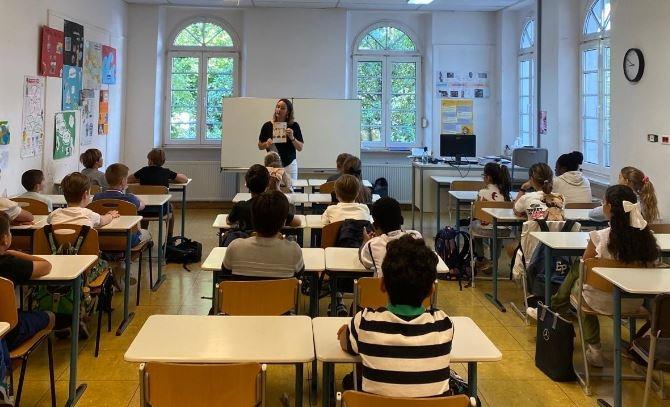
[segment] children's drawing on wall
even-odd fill
[[[437,97],[442,98],[469,98],[467,99],[490,98],[490,93],[489,76],[488,72],[479,72],[469,71],[465,72],[447,71],[437,71],[436,83]]]
[[[85,146],[91,144],[93,141],[93,137],[98,134],[98,105],[97,90],[87,90],[82,90],[82,123],[81,130],[80,145]]]
[[[39,77],[35,77],[25,76],[22,124],[21,143],[21,149],[20,154],[21,158],[33,157],[40,154],[42,150],[44,134],[44,80]]]
[[[117,63],[116,58],[116,49],[105,45],[102,45],[102,84],[116,84],[116,67]]]
[[[65,20],[64,23],[64,65],[75,66],[81,68],[83,64],[83,58],[84,52],[83,48],[84,32],[84,27],[81,25],[71,21]]]
[[[9,151],[7,148],[3,148],[5,149],[0,150],[0,177],[4,174],[9,167]],[[2,197],[7,197],[7,189],[5,188],[4,187],[1,193]]]
[[[67,110],[78,109],[80,106],[80,97],[82,82],[82,72],[81,68],[74,66],[64,65],[63,70],[62,87],[63,85],[62,100],[62,109]]]
[[[99,43],[91,41],[85,41],[84,50],[83,77],[83,87],[87,89],[99,89],[100,87],[102,63],[102,45]]]
[[[40,64],[40,76],[61,77],[62,73],[63,59],[63,51],[64,32],[45,26],[42,26],[42,38]]]
[[[0,145],[8,145],[10,141],[11,137],[8,121],[0,121]]]
[[[98,135],[104,136],[108,135],[109,129],[108,119],[109,111],[109,90],[100,90],[99,101],[99,108],[98,131]]]
[[[64,111],[55,113],[55,129],[54,133],[55,137],[54,144],[54,159],[60,159],[71,156],[73,154],[76,130],[76,111]]]

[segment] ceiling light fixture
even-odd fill
[[[408,0],[407,3],[409,4],[420,5],[424,5],[429,4],[433,2],[433,0]]]

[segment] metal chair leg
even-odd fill
[[[153,280],[152,261],[152,253],[153,243],[149,245],[149,251],[148,249],[149,255],[149,273],[150,283],[150,287],[153,287]]]
[[[578,379],[584,388],[584,391],[587,396],[591,396],[590,381],[590,374],[588,362],[586,356],[586,347],[587,345],[584,339],[583,332],[583,325],[582,314],[580,309],[578,309],[577,312],[578,323],[580,332],[580,338],[582,354],[583,361],[585,370],[584,371],[584,378],[581,377],[579,373],[575,370],[575,373]],[[581,309],[581,304],[579,304],[579,305]]]
[[[140,304],[141,281],[142,265],[143,257],[143,253],[144,252],[140,251],[138,265],[137,287],[136,302],[136,306],[139,306]]]
[[[50,391],[51,401],[52,407],[56,407],[56,396],[55,381],[54,368],[53,351],[53,347],[51,333],[47,338],[47,342],[49,365]]]
[[[15,400],[15,404],[16,406],[20,406],[20,402],[22,393],[22,388],[24,383],[25,373],[27,366],[27,358],[23,358],[22,362],[19,380],[16,396]]]
[[[99,350],[99,346],[101,334],[102,325],[102,320],[103,308],[105,307],[106,299],[105,300],[106,295],[104,285],[103,289],[98,297],[98,302],[97,306],[98,310],[98,322],[96,332],[96,342],[94,356],[98,358]]]
[[[643,407],[648,407],[649,395],[652,381],[653,377],[654,363],[657,340],[657,333],[652,333],[650,340],[650,347],[649,354],[647,362],[647,368],[643,401]]]

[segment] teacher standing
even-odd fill
[[[297,180],[298,172],[297,151],[302,151],[304,143],[299,124],[294,119],[294,115],[293,104],[287,99],[280,99],[276,105],[272,121],[265,122],[261,129],[259,137],[258,146],[259,150],[273,151],[277,151],[280,157],[285,170],[292,180]],[[287,141],[284,143],[273,143],[273,122],[286,122],[286,131]]]

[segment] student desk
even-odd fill
[[[298,244],[302,247],[303,243],[303,234],[300,232],[307,228],[307,222],[304,215],[294,215],[294,218],[300,219],[300,225],[295,227],[291,226],[287,226],[282,229],[285,234],[296,236]],[[228,214],[218,214],[215,220],[212,225],[213,228],[219,229],[219,247],[222,244],[221,239],[224,233],[230,229],[232,229],[236,226],[228,224],[227,220]]]
[[[192,182],[192,178],[188,178],[186,183],[170,183],[168,188],[169,192],[181,192],[182,196],[181,205],[181,235],[185,237],[185,229],[186,207],[186,199],[187,189],[188,185]],[[159,262],[159,275],[160,277],[160,264]],[[159,283],[161,281],[159,277]]]
[[[450,356],[452,363],[468,363],[468,381],[471,396],[477,396],[477,362],[496,362],[502,359],[502,354],[470,317],[450,317],[454,327],[454,334]],[[330,392],[333,385],[332,381],[333,367],[334,363],[353,363],[360,362],[360,357],[352,355],[342,350],[336,332],[345,324],[350,325],[351,317],[322,317],[312,319],[316,360],[323,362],[322,383],[322,406],[329,406]]]
[[[326,180],[328,179],[309,179],[308,182],[310,187],[317,188],[329,181]],[[362,182],[364,187],[372,188],[372,184],[368,180],[364,179]]]
[[[158,275],[157,280],[151,288],[153,292],[156,291],[164,281],[165,277],[162,273],[162,268],[164,259],[163,238],[164,216],[166,215],[164,212],[164,206],[173,196],[169,194],[145,195],[140,193],[140,195],[136,195],[141,201],[145,203],[145,208],[148,209],[150,208],[158,210],[158,241],[159,243],[157,249],[158,253],[157,257],[158,267],[157,265]],[[183,230],[183,222],[185,214],[184,211],[185,206],[182,206],[182,232]],[[184,187],[184,197],[185,195],[185,185]]]
[[[324,204],[329,204],[333,203],[331,194],[319,193],[313,193],[309,194],[309,203]],[[381,198],[378,194],[373,194],[372,197],[372,202],[375,202]]]
[[[86,383],[77,387],[78,330],[80,319],[80,307],[82,280],[82,274],[97,261],[98,256],[92,255],[40,255],[40,257],[50,262],[52,266],[50,273],[39,278],[30,280],[26,285],[71,285],[74,299],[71,323],[73,334],[70,335],[71,346],[70,351],[69,380],[69,391],[66,406],[74,406],[86,389]]]
[[[373,275],[373,271],[365,268],[360,261],[358,248],[347,248],[329,247],[325,249],[325,268],[331,279],[331,315],[336,315],[336,302],[337,284],[339,279],[350,279],[369,276]],[[446,274],[449,270],[443,260],[436,254],[438,258],[437,271],[438,274]]]
[[[461,191],[449,190],[449,194],[456,202],[456,228],[458,228],[460,224],[460,209],[462,206],[469,205],[473,202],[477,200],[478,195],[478,191]],[[437,230],[440,231],[440,211],[436,211],[437,223]],[[516,198],[517,192],[511,190],[510,195],[512,201]],[[438,209],[440,206],[440,196],[438,192],[437,198],[438,202],[437,205]],[[430,177],[433,178],[449,178],[447,177]],[[440,187],[438,182],[438,191]]]
[[[437,231],[441,230],[440,229],[441,197],[441,190],[445,188],[449,189],[452,182],[457,181],[463,181],[482,182],[481,176],[474,177],[474,176],[467,177],[443,176],[431,176],[430,178],[436,185],[436,209],[435,209],[437,221]],[[420,205],[420,229],[423,233],[423,217],[424,207],[422,198]],[[456,212],[457,210],[457,217],[460,216],[459,211],[459,203],[457,199]],[[414,228],[414,210],[412,216],[413,217],[412,224],[412,228]],[[419,187],[423,190],[423,184]],[[477,191],[475,191],[475,200]],[[423,196],[423,191],[420,195]],[[414,204],[414,199],[412,203]]]
[[[322,227],[323,229],[322,215],[306,215],[307,228],[310,230],[310,247],[318,247],[320,246]]]
[[[290,194],[285,194],[290,204],[297,205],[302,205],[309,202],[308,194],[304,193],[288,193]],[[237,193],[233,198],[232,202],[235,203],[243,201],[247,201],[251,199],[251,193]]]
[[[295,387],[295,406],[301,406],[303,395],[303,363],[314,361],[314,349],[311,318],[304,316],[198,316],[176,315],[154,315],[149,317],[133,341],[125,354],[124,359],[129,362],[207,363],[214,364],[252,362],[274,364],[294,364],[296,368]],[[175,328],[179,333],[175,335]]]
[[[670,292],[670,269],[652,268],[614,268],[594,267],[593,272],[599,275],[614,285],[613,292],[613,330],[614,352],[614,407],[622,407],[622,397],[621,372],[622,368],[621,353],[621,297],[652,297],[659,294]]]

